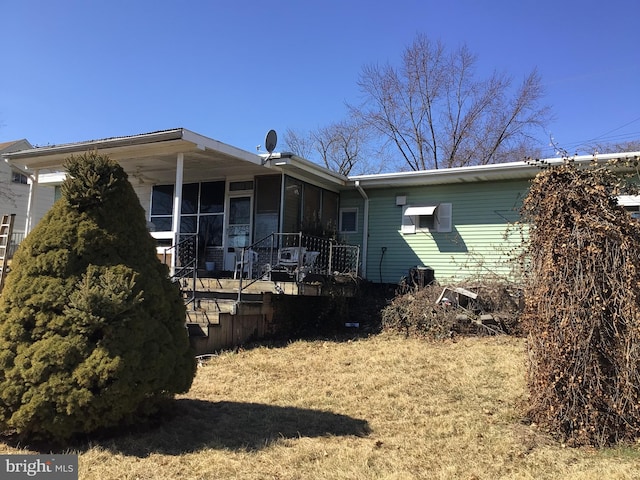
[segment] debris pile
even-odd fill
[[[382,325],[384,329],[400,332],[406,335],[437,340],[463,335],[521,334],[519,321],[520,291],[512,291],[502,284],[488,282],[484,284],[476,283],[472,285],[443,287],[435,285],[414,289],[406,293],[396,296],[382,312]]]

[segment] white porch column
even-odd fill
[[[33,226],[33,216],[35,215],[35,211],[37,199],[38,181],[39,174],[39,170],[35,170],[34,173],[30,178],[29,196],[28,200],[26,216],[25,229],[25,236],[30,232]]]
[[[183,172],[184,164],[184,154],[179,152],[177,156],[176,173],[174,192],[173,215],[173,219],[172,230],[174,237],[173,241],[175,246],[179,242],[180,228],[180,219],[182,199]],[[176,256],[174,253],[171,260],[171,268],[172,272],[175,271],[176,263]],[[175,253],[177,253],[176,249]]]

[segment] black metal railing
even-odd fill
[[[179,282],[180,288],[183,293],[190,292],[185,299],[185,305],[191,305],[194,310],[196,309],[196,290],[197,276],[198,254],[198,234],[193,235],[181,235],[182,239],[177,243],[170,247],[165,248],[163,262],[170,266],[170,278],[174,281]],[[175,266],[171,258],[175,257]],[[188,291],[189,282],[191,287]]]

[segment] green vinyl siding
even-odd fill
[[[427,266],[433,269],[437,280],[443,282],[489,274],[504,276],[509,275],[513,266],[509,259],[511,252],[520,245],[520,233],[517,227],[521,202],[528,189],[528,181],[505,181],[501,182],[480,182],[418,187],[372,189],[366,190],[369,200],[369,229],[367,259],[367,279],[376,282],[397,283],[414,266]],[[396,196],[406,196],[406,204],[420,206],[448,203],[452,205],[452,232],[431,232],[419,231],[414,234],[401,233],[402,215],[402,206],[396,205]]]

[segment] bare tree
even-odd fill
[[[629,141],[618,142],[608,143],[600,143],[590,144],[589,149],[590,153],[606,153],[629,152],[640,151],[640,140],[631,140]]]
[[[314,152],[314,148],[313,141],[310,134],[304,134],[299,131],[288,128],[285,132],[283,138],[285,146],[286,145],[285,149],[303,158],[311,159]]]
[[[306,135],[290,129],[285,132],[284,141],[288,148],[298,155],[311,159],[319,159],[324,166],[329,169],[345,175],[356,173],[370,172],[372,168],[371,161],[372,155],[369,150],[368,135],[368,130],[359,124],[348,120],[344,120],[312,131]]]
[[[531,132],[537,127],[542,127],[549,119],[548,108],[537,106],[544,93],[537,71],[532,71],[512,95],[512,79],[503,74],[494,73],[486,79],[476,79],[476,57],[464,46],[449,52],[441,42],[432,43],[425,35],[418,35],[411,46],[405,50],[400,68],[396,69],[390,65],[370,65],[363,67],[358,84],[366,100],[359,106],[350,106],[351,114],[356,121],[371,128],[373,132],[397,148],[407,165],[413,170],[493,163],[514,159],[516,153],[519,159],[532,143]]]

